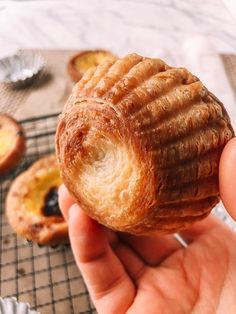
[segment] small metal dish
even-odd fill
[[[36,78],[42,70],[44,66],[44,60],[42,56],[38,53],[29,51],[29,52],[24,51],[20,51],[20,52],[12,56],[10,56],[0,60],[0,81],[4,83],[9,85],[9,86],[18,88],[20,87],[24,87],[32,83]]]
[[[15,297],[10,297],[4,298],[0,297],[0,313],[3,314],[39,314],[39,312],[30,309],[30,305],[27,303],[21,302],[17,302],[17,301]]]

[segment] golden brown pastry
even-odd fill
[[[20,124],[7,114],[0,114],[0,175],[8,171],[17,165],[21,160],[25,152],[25,138],[23,130]]]
[[[223,105],[198,79],[185,69],[171,67],[159,59],[144,58],[136,54],[130,54],[119,60],[104,62],[92,72],[87,72],[75,87],[60,117],[56,137],[57,155],[63,181],[82,209],[89,215],[101,223],[115,230],[125,231],[135,234],[148,234],[157,231],[167,233],[178,231],[207,216],[219,200],[218,179],[218,164],[223,147],[234,134],[228,115]]]
[[[103,50],[90,50],[86,51],[83,51],[78,53],[71,58],[68,64],[68,72],[72,80],[76,82],[80,80],[83,75],[87,70],[91,68],[93,69],[94,68],[103,61],[106,60],[114,59],[115,57],[111,52]]]
[[[47,156],[35,162],[29,169],[18,176],[13,183],[7,196],[6,203],[6,212],[8,220],[15,232],[29,240],[36,242],[43,245],[53,245],[67,243],[68,241],[68,232],[67,225],[62,216],[58,206],[58,202],[57,191],[58,187],[61,183],[57,162],[55,156]]]

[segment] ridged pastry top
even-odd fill
[[[121,59],[105,61],[95,69],[88,70],[75,87],[60,118],[56,135],[57,154],[63,180],[80,205],[88,214],[102,223],[114,229],[136,233],[147,233],[157,230],[168,232],[178,230],[206,216],[218,201],[218,165],[221,152],[225,144],[234,135],[228,116],[221,102],[209,92],[199,79],[183,68],[172,68],[159,59],[144,58],[136,54],[131,54]]]

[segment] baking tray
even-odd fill
[[[80,273],[74,261],[70,247],[63,246],[57,248],[41,247],[35,244],[29,243],[23,238],[18,236],[13,232],[8,223],[4,214],[4,209],[5,197],[11,183],[15,176],[29,167],[32,162],[43,156],[54,152],[54,138],[58,114],[53,114],[20,121],[25,131],[27,139],[27,152],[23,161],[15,171],[8,175],[0,179],[0,274],[1,278],[0,287],[0,295],[4,297],[7,296],[15,296],[18,300],[30,303],[33,308],[44,314],[96,313],[91,301],[87,290]]]

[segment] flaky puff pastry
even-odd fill
[[[218,179],[218,167],[220,155],[225,144],[234,134],[228,115],[222,103],[208,91],[199,79],[183,68],[170,67],[160,59],[145,58],[136,54],[130,54],[121,59],[106,61],[94,69],[87,72],[75,87],[60,117],[56,137],[57,156],[63,181],[82,209],[90,216],[109,228],[136,234],[149,234],[155,232],[171,233],[187,227],[193,223],[206,217],[219,200]]]

